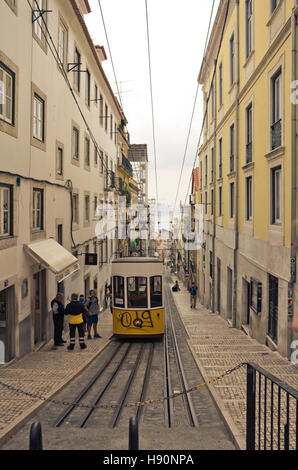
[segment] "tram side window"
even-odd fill
[[[160,307],[162,306],[162,281],[161,276],[154,276],[150,278],[150,288],[151,304],[151,308]]]
[[[147,308],[148,304],[147,297],[147,277],[128,277],[127,280],[128,302],[128,308]]]
[[[120,276],[115,276],[113,277],[114,287],[114,306],[116,307],[120,307],[124,308],[124,277]]]

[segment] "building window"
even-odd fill
[[[91,76],[89,71],[87,68],[86,73],[86,94],[85,101],[87,106],[90,107],[91,91]]]
[[[90,197],[91,196],[87,195],[85,197],[85,221],[89,222],[90,218]]]
[[[13,235],[13,204],[12,191],[12,187],[8,186],[0,185],[0,237],[7,237]]]
[[[47,8],[47,1],[45,0],[34,0],[33,10],[35,10],[34,14],[35,20],[33,24],[33,30],[34,34],[40,43],[44,45],[46,44],[46,28],[44,23],[48,22],[47,21],[47,13],[45,13],[41,16],[39,16],[39,10],[46,10]]]
[[[44,197],[44,193],[43,189],[33,188],[33,211],[32,228],[35,230],[43,230],[43,219],[44,215],[43,214]]]
[[[214,183],[214,178],[215,174],[214,176],[215,162],[215,157],[214,148],[212,148],[211,151],[211,183]]]
[[[232,126],[230,128],[230,172],[233,172],[234,170],[234,138],[235,140],[234,124],[232,124]]]
[[[72,211],[73,223],[79,224],[79,195],[77,194],[73,194],[72,199]]]
[[[202,191],[202,167],[203,163],[201,159],[200,164],[200,188]]]
[[[206,103],[206,129],[208,129],[209,121],[209,98],[208,96]]]
[[[75,160],[79,160],[79,130],[75,127],[73,127],[73,157]]]
[[[235,47],[234,34],[233,34],[230,40],[230,79],[231,85],[233,85],[235,81]]]
[[[222,215],[222,186],[220,186],[219,189],[219,217],[223,216]]]
[[[214,191],[212,188],[211,193],[211,214],[213,217],[214,213]]]
[[[94,88],[94,102],[97,107],[98,104],[98,87],[95,83]]]
[[[80,71],[81,67],[80,68],[81,62],[81,55],[77,48],[75,48],[74,61],[75,65],[76,63],[74,74],[74,85],[77,91],[80,92],[80,79],[81,79],[80,75]]]
[[[208,157],[206,154],[205,159],[205,187],[208,183]]]
[[[219,68],[219,105],[221,106],[223,103],[223,65],[221,61]]]
[[[253,117],[252,110],[252,102],[246,109],[246,163],[248,163],[252,162],[252,138],[253,122],[252,115]]]
[[[277,7],[279,3],[280,0],[271,0],[271,12],[273,13]]]
[[[108,107],[106,103],[105,106],[105,117],[104,115],[105,119],[105,130],[107,133],[108,127]]]
[[[45,110],[45,103],[43,99],[38,95],[34,92],[33,105],[33,137],[37,139],[42,142],[44,142],[44,130],[45,122],[44,124]]]
[[[222,178],[222,169],[223,159],[222,161],[223,153],[222,155],[223,150],[222,143],[222,138],[220,138],[219,141],[219,178]]]
[[[57,175],[63,176],[63,149],[62,147],[58,147],[57,150]]]
[[[113,117],[111,113],[110,115],[110,137],[112,140],[113,136]]]
[[[246,57],[248,58],[252,51],[252,27],[253,9],[252,0],[246,0]]]
[[[252,183],[252,178],[251,176],[246,178],[246,220],[248,220],[248,221],[252,219],[252,206],[253,202]]]
[[[230,183],[230,217],[231,219],[234,218],[234,182]]]
[[[281,115],[282,117],[281,106],[281,68],[279,71],[273,76],[271,80],[272,84],[272,114],[271,137],[271,146],[273,150],[281,145],[282,141],[282,122]]]
[[[213,252],[211,251],[209,251],[209,274],[212,279],[213,277]]]
[[[274,224],[280,224],[281,222],[281,166],[274,168],[271,171],[271,223]]]
[[[14,118],[15,96],[15,74],[7,68],[0,61],[0,119],[1,119],[10,124],[14,125]]]
[[[104,166],[104,160],[103,151],[100,151],[100,173],[103,174]]]
[[[103,126],[103,112],[104,114],[103,107],[103,97],[101,93],[100,96],[100,113],[99,117],[100,121],[100,125]]]
[[[117,125],[115,122],[114,127],[114,142],[116,145],[117,141]]]
[[[205,215],[207,215],[208,211],[208,194],[206,190],[205,195]]]
[[[215,116],[215,91],[214,80],[212,81],[211,90],[211,114],[212,122]]]
[[[85,164],[86,166],[90,166],[90,142],[89,138],[86,137],[85,140]]]
[[[68,37],[68,33],[67,29],[61,21],[59,21],[58,38],[58,54],[60,62],[60,66],[61,64],[65,70],[67,63],[67,55]]]

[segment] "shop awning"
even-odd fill
[[[52,238],[49,239],[31,243],[24,246],[25,251],[37,262],[41,264],[45,268],[50,269],[56,276],[56,281],[59,283],[80,269],[79,260]]]

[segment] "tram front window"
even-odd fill
[[[147,297],[147,277],[129,277],[127,280],[128,302],[128,308],[147,308],[148,304]]]
[[[124,308],[124,277],[120,276],[114,276],[113,279],[113,283],[114,283],[113,287],[114,293],[114,306],[116,307],[120,307]]]
[[[161,307],[162,305],[162,283],[161,276],[154,276],[150,278],[150,290],[151,304],[151,308]]]

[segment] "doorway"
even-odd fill
[[[42,342],[46,340],[46,313],[47,309],[46,306],[47,302],[46,295],[46,272],[47,271],[43,270],[33,275],[33,308],[34,322],[33,320],[34,328],[34,344],[35,346]]]
[[[228,266],[227,271],[227,318],[230,319],[232,318],[232,308],[233,290],[233,286],[232,281],[233,273],[232,271]]]
[[[245,326],[250,324],[250,283],[245,279],[243,279],[243,280],[242,288],[243,286],[242,295],[242,322]]]
[[[15,323],[14,319],[15,315],[14,308],[14,288],[13,286],[0,291],[0,363],[5,363],[13,359],[14,355],[14,327]]]
[[[277,278],[269,274],[269,313],[268,330],[268,334],[273,341],[277,344],[278,340],[278,278]]]
[[[221,261],[218,257],[217,259],[217,311],[220,315],[221,311]]]

